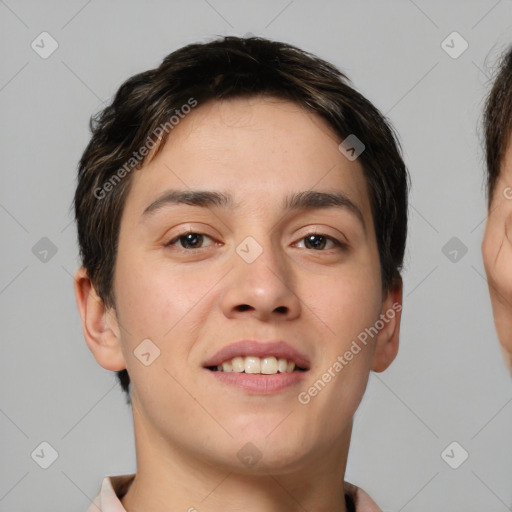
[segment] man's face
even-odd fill
[[[122,217],[114,282],[120,345],[132,384],[132,399],[137,434],[161,442],[161,449],[190,454],[215,463],[242,466],[237,453],[249,441],[264,455],[257,468],[286,468],[334,453],[350,437],[351,419],[361,400],[371,368],[382,370],[396,355],[379,356],[375,337],[334,374],[332,368],[365,328],[372,327],[392,303],[382,295],[379,258],[367,187],[359,161],[349,161],[338,149],[339,140],[323,119],[290,102],[273,99],[251,98],[208,103],[197,107],[174,128],[160,154],[135,175]],[[307,371],[269,376],[231,374],[234,382],[225,382],[226,373],[215,372],[204,365],[217,351],[239,340],[283,340],[308,358]],[[157,201],[171,190],[183,192],[206,191],[231,196],[232,204],[203,206]],[[345,206],[285,209],[287,197],[314,192],[344,196]],[[306,391],[331,368],[332,377],[306,404],[299,402],[299,394]],[[133,353],[145,352],[144,362],[153,358],[156,345],[161,354],[147,366]],[[289,385],[271,390],[271,380],[291,378]],[[269,382],[267,390],[253,388],[256,380]],[[253,379],[244,388],[244,378]]]
[[[506,152],[502,164],[499,177],[496,184],[489,212],[482,247],[483,258],[489,286],[494,318],[499,339],[502,345],[509,368],[512,370],[512,142]]]

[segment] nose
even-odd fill
[[[264,244],[256,243],[262,252],[253,260],[244,257],[244,252],[234,251],[233,256],[234,269],[228,274],[225,284],[225,289],[221,299],[221,305],[224,315],[229,318],[244,317],[248,316],[262,321],[283,320],[291,320],[298,317],[301,312],[301,302],[296,292],[297,284],[297,278],[289,261],[279,248],[272,245],[271,240]],[[255,245],[255,239],[251,239]],[[256,249],[252,245],[251,250]]]

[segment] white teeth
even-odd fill
[[[262,358],[251,356],[242,357],[238,356],[232,359],[224,361],[221,365],[217,365],[217,370],[219,371],[240,373],[243,372],[253,374],[265,374],[269,375],[278,373],[293,372],[295,368],[295,363],[284,358],[277,358],[273,356]]]
[[[245,367],[245,363],[244,358],[240,357],[236,357],[231,360],[232,367],[232,371],[235,372],[240,373],[244,371]]]
[[[261,373],[261,362],[260,358],[256,357],[248,356],[246,357],[245,358],[245,373]]]
[[[274,374],[278,372],[277,360],[275,357],[271,356],[272,357],[267,357],[261,360],[261,373],[264,374]]]

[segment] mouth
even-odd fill
[[[225,386],[240,390],[251,395],[267,395],[280,393],[304,384],[304,380],[311,367],[310,358],[291,344],[282,340],[264,341],[254,340],[241,340],[224,347],[203,363],[203,368],[218,382]]]
[[[270,375],[281,373],[289,373],[305,371],[309,370],[310,366],[309,358],[292,345],[282,340],[274,341],[241,340],[226,346],[221,349],[214,355],[203,363],[203,367],[213,371],[229,373],[240,373]]]
[[[219,364],[205,367],[212,372],[240,373],[266,375],[274,375],[280,373],[292,373],[308,371],[308,368],[302,367],[296,364],[295,361],[282,357],[270,356],[266,357],[250,356],[239,356],[226,360]]]

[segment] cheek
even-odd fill
[[[203,314],[202,298],[208,288],[205,284],[205,279],[196,273],[188,275],[163,263],[141,264],[142,258],[138,258],[139,263],[135,265],[127,257],[119,259],[116,269],[115,287],[116,293],[116,302],[122,335],[122,345],[128,372],[135,387],[148,404],[158,402],[159,398],[154,396],[152,390],[163,386],[175,392],[181,391],[175,382],[164,370],[167,369],[181,381],[181,372],[185,371],[183,362],[187,359],[195,331],[201,324],[198,316]],[[144,352],[149,352],[153,362],[146,366],[137,357],[137,353],[142,353],[138,346],[145,347]],[[140,345],[146,339],[150,339],[153,344]],[[175,342],[179,337],[180,343]]]
[[[178,270],[176,266],[171,267],[163,263],[129,265],[127,257],[124,261],[120,258],[116,272],[116,296],[120,314],[130,334],[146,337],[164,338],[170,330],[183,329],[183,325],[194,309],[208,288],[203,277],[196,272],[190,274],[183,270]]]
[[[324,289],[317,289],[314,299],[316,314],[322,321],[316,324],[325,327],[318,353],[320,362],[312,378],[311,386],[323,389],[323,384],[317,385],[318,381],[326,382],[324,391],[319,392],[317,404],[319,408],[331,411],[325,427],[335,429],[354,414],[361,400],[366,388],[375,346],[374,340],[375,324],[379,317],[382,305],[380,273],[354,273],[331,279],[331,285]],[[309,389],[315,394],[315,389]]]
[[[375,322],[380,312],[382,303],[380,272],[375,270],[375,265],[361,266],[348,268],[338,275],[326,279],[322,286],[311,287],[315,290],[314,300],[320,315],[337,335],[341,335],[345,338],[355,336],[362,330]]]

